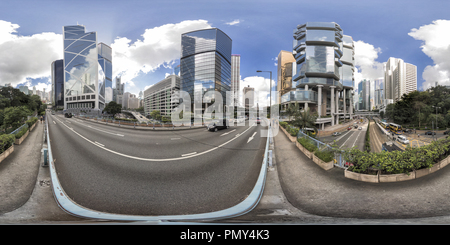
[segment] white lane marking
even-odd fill
[[[171,140],[179,140],[181,138],[171,138]]]
[[[102,144],[96,141],[93,143],[97,143],[96,144],[104,147],[105,145]]]
[[[54,124],[57,124],[55,123],[57,122],[53,121]]]
[[[95,127],[93,127],[89,125],[85,125],[81,123],[78,123],[82,125],[98,131],[114,135],[122,137],[124,137],[124,135],[111,132],[99,129]]]
[[[237,129],[233,129],[235,130],[232,130],[228,132],[221,135],[220,136],[228,135],[229,134],[235,131]]]
[[[191,155],[196,154],[197,154],[197,152],[194,152],[190,153],[180,155],[182,156],[182,157]]]
[[[100,148],[115,154],[118,155],[129,158],[137,160],[148,161],[161,161],[159,162],[168,161],[172,161],[185,159],[205,154],[222,147],[238,138],[239,137],[235,137],[228,141],[220,145],[200,153],[180,157],[176,158],[160,159],[153,159],[137,157],[128,155],[111,150],[105,147],[99,145],[83,136],[71,128],[64,124],[64,123],[57,119],[61,124],[68,128],[83,139],[96,146]],[[247,129],[243,131],[240,135],[242,135],[246,132],[251,129],[256,129],[252,127],[248,127]]]
[[[254,132],[252,136],[248,139],[247,143],[249,143],[252,139],[253,141],[253,138],[257,132]]]
[[[361,130],[358,135],[353,144],[352,147],[354,147],[356,142],[358,139],[362,131],[363,130]]]

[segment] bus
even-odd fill
[[[402,126],[394,123],[389,123],[389,127],[390,131],[396,134],[397,135],[401,135],[402,133]]]
[[[303,128],[303,132],[306,134],[311,136],[315,136],[317,132],[316,131],[315,129],[311,128]]]
[[[388,129],[388,125],[389,127],[388,123],[381,121],[380,120],[380,124],[383,128]]]

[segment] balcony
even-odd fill
[[[306,91],[291,91],[281,96],[281,103],[298,102],[302,102],[317,103],[318,101],[318,96],[316,91],[308,90],[304,90]]]

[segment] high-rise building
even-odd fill
[[[149,116],[151,112],[155,110],[160,111],[161,115],[170,117],[172,110],[179,105],[179,96],[177,92],[181,91],[180,90],[180,77],[176,75],[169,75],[169,76],[144,91],[144,112],[146,116]]]
[[[64,55],[64,109],[70,112],[77,112],[84,111],[93,114],[100,114],[105,105],[105,98],[100,92],[99,86],[104,80],[104,74],[99,64],[96,32],[86,32],[84,26],[80,25],[63,27]]]
[[[246,109],[250,108],[255,106],[254,101],[255,103],[254,88],[250,87],[250,84],[248,87],[244,87],[243,90],[243,104]]]
[[[60,108],[63,109],[64,107],[64,62],[62,58],[61,60],[57,60],[53,62],[52,62],[51,66],[52,86],[52,106],[56,108]]]
[[[325,123],[338,124],[340,117],[345,118],[351,118],[353,113],[352,92],[354,84],[353,65],[354,56],[353,47],[354,47],[352,37],[343,35],[343,31],[337,23],[331,22],[309,22],[305,24],[298,25],[293,34],[294,39],[293,46],[294,56],[296,63],[293,67],[292,87],[296,89],[281,96],[282,112],[291,103],[299,104],[301,110],[305,110],[309,108],[318,114],[318,119],[315,123],[321,125],[323,129]],[[321,118],[329,114],[331,117]]]
[[[106,103],[110,102],[113,98],[112,97],[112,48],[107,45],[103,43],[99,43],[97,47],[98,47],[98,61],[103,73],[104,74],[99,81],[99,94],[105,98]]]
[[[24,94],[28,95],[28,90],[29,92],[28,87],[29,86],[19,86],[19,91],[23,92]]]
[[[191,108],[195,116],[201,116],[208,105],[202,102],[210,100],[216,100],[216,98],[203,98],[204,94],[209,91],[218,91],[222,96],[222,102],[224,106],[227,105],[226,91],[230,91],[231,83],[231,60],[232,40],[223,32],[217,28],[213,28],[183,33],[181,39],[181,47],[180,72],[181,76],[180,89],[188,93],[191,99]],[[219,113],[223,113],[223,109],[219,107]]]
[[[293,66],[296,66],[296,61],[292,53],[292,52],[282,50],[278,55],[277,74],[277,86],[276,84],[278,94],[279,94],[277,103],[280,104],[281,100],[281,96],[291,91],[295,91],[295,85],[293,88],[292,84]]]
[[[237,107],[239,104],[239,100],[240,80],[240,55],[234,54],[231,57],[231,90],[232,94],[231,95],[231,99],[233,102],[233,106]]]
[[[386,63],[385,68],[384,74],[385,88],[385,99],[388,100],[393,101],[394,103],[400,100],[403,94],[407,94],[413,91],[417,90],[417,67],[411,64],[405,62],[401,59],[390,57]]]

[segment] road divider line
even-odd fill
[[[195,154],[197,154],[197,152],[193,152],[191,153],[183,154],[180,156],[187,156]]]
[[[96,141],[95,142],[96,144],[104,147],[105,145],[102,144]]]
[[[95,127],[93,127],[89,125],[83,125],[82,123],[78,123],[80,124],[87,127],[92,129],[95,130],[106,133],[122,137],[124,137],[124,135],[111,132],[102,130]]]
[[[83,139],[96,146],[100,148],[110,152],[117,155],[132,159],[144,161],[162,162],[180,160],[194,157],[202,155],[210,152],[222,147],[238,138],[239,137],[235,137],[220,145],[205,151],[199,153],[191,154],[185,156],[174,158],[158,159],[154,159],[138,157],[132,156],[118,152],[109,149],[103,146],[96,144],[95,142],[88,139],[65,124],[59,120],[57,119],[61,124],[69,129],[77,135]],[[251,129],[257,129],[250,126],[239,135],[243,135],[246,132]]]

